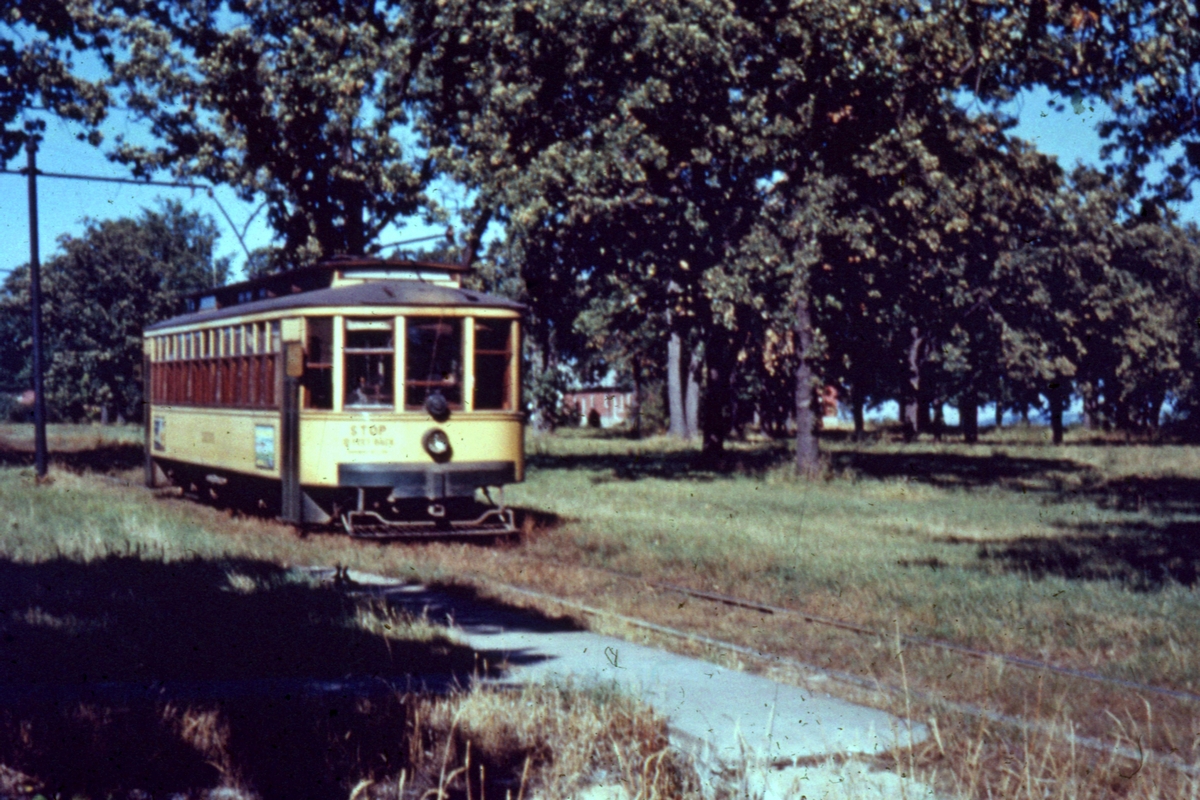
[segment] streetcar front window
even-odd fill
[[[460,408],[462,401],[462,319],[454,317],[407,317],[406,322],[405,384],[405,407],[412,410],[420,409],[432,393],[439,391],[451,408]]]
[[[345,407],[355,407],[392,408],[394,403],[394,319],[347,319],[345,323],[344,359],[345,391],[343,402]]]
[[[475,342],[474,357],[475,381],[474,408],[478,410],[511,410],[513,406],[512,377],[512,331],[513,325],[511,320],[478,318],[475,322]]]
[[[307,319],[307,341],[304,376],[302,380],[304,390],[304,407],[315,409],[331,409],[333,405],[333,319],[328,316]]]

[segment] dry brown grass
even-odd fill
[[[563,686],[545,686],[516,691],[480,689],[438,697],[415,695],[340,696],[156,702],[80,703],[42,709],[26,704],[0,712],[4,765],[0,769],[0,795],[7,798],[58,797],[85,799],[140,797],[204,798],[214,794],[245,799],[287,797],[389,800],[448,798],[568,800],[592,785],[619,787],[633,800],[694,796],[697,784],[693,768],[667,747],[665,723],[629,697]]]
[[[9,560],[32,563],[59,557],[96,559],[115,552],[170,562],[192,552],[208,559],[248,557],[276,564],[335,564],[425,580],[505,581],[891,685],[910,683],[914,716],[937,720],[940,737],[918,748],[914,766],[947,792],[972,797],[1128,797],[1143,800],[1195,796],[1195,779],[1166,766],[1122,755],[1138,747],[1200,764],[1200,713],[1195,704],[909,646],[902,672],[891,632],[902,631],[1188,691],[1200,691],[1200,596],[1195,575],[1200,526],[1200,455],[1195,447],[1095,442],[1072,434],[1062,449],[1043,444],[1034,430],[987,437],[980,445],[825,442],[833,466],[827,479],[811,484],[796,481],[779,462],[787,455],[765,444],[735,446],[742,470],[729,474],[695,472],[689,448],[661,440],[635,442],[618,438],[550,437],[532,443],[529,481],[509,497],[531,511],[529,531],[516,544],[494,547],[457,543],[377,546],[319,533],[302,540],[279,525],[179,499],[146,500],[140,491],[106,482],[87,470],[54,473],[56,484],[35,491],[27,470],[0,470],[0,541]],[[742,608],[725,607],[651,588],[645,581],[672,582],[847,620],[882,632],[863,636]],[[597,617],[589,625],[729,663],[740,660],[726,652],[661,638]],[[1024,729],[920,700],[922,692],[1038,724]],[[875,692],[818,681],[811,686],[904,712],[904,703]],[[1069,744],[1071,732],[1107,743],[1100,752]],[[812,676],[776,670],[780,678],[804,683]],[[912,767],[899,753],[890,764],[902,773]],[[108,477],[137,483],[131,468]],[[609,567],[641,580],[614,577]],[[767,668],[742,658],[747,669]]]
[[[665,722],[627,695],[600,687],[577,688],[569,685],[541,685],[514,691],[478,690],[445,701],[431,701],[419,710],[417,722],[437,744],[411,758],[417,770],[424,766],[428,781],[434,773],[428,765],[436,765],[437,785],[442,792],[479,797],[537,797],[546,800],[568,800],[590,786],[621,787],[629,798],[652,800],[696,795],[698,785],[692,766],[684,762],[668,745]]]

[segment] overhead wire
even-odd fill
[[[121,184],[180,188],[203,191],[215,203],[236,237],[248,258],[250,253],[242,233],[220,201],[211,185],[184,181],[164,181],[149,179],[141,179],[43,171],[39,169],[35,174],[39,177],[80,180]],[[0,174],[27,175],[29,169],[12,170],[5,168],[0,170]]]

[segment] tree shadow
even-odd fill
[[[1095,468],[1064,458],[1015,457],[1000,453],[982,455],[919,451],[894,453],[868,451],[834,453],[831,457],[831,465],[835,471],[883,480],[901,477],[942,488],[1011,485],[1015,488],[1061,494],[1066,490],[1064,475],[1082,476],[1084,483],[1095,478]]]
[[[359,624],[369,599],[349,597],[340,587],[321,585],[268,563],[249,560],[157,562],[115,556],[89,563],[59,559],[30,565],[0,559],[0,764],[34,778],[48,793],[71,797],[188,796],[225,783],[248,787],[264,797],[345,798],[350,780],[405,764],[406,726],[416,691],[443,690],[465,683],[486,664],[502,664],[505,654],[473,650],[429,634],[425,623],[410,628],[402,616],[379,615],[371,628]]]
[[[728,449],[717,464],[705,463],[698,452],[690,450],[676,450],[661,452],[637,452],[592,454],[535,454],[527,457],[526,462],[530,467],[548,470],[584,470],[600,473],[592,478],[593,483],[603,483],[611,481],[634,481],[648,478],[704,482],[737,475],[758,476],[778,467],[790,458],[784,447],[777,445],[764,445],[749,449]]]
[[[1172,475],[1162,476],[1128,476],[1112,480],[1094,483],[1086,488],[1085,492],[1102,508],[1124,511],[1148,512],[1159,515],[1176,514],[1200,514],[1200,478]]]
[[[648,477],[675,479],[690,477],[693,470],[693,454],[686,451],[656,453],[582,454],[536,454],[527,456],[526,461],[528,467],[545,470],[582,470],[603,473],[599,480],[635,480]]]
[[[503,630],[507,631],[536,633],[569,632],[585,630],[577,621],[568,616],[553,617],[521,607],[512,606],[482,596],[475,586],[455,583],[436,583],[429,586],[385,593],[389,603],[414,615],[426,616],[435,621],[452,620],[455,627],[470,632]],[[507,659],[514,664],[511,653]]]
[[[49,463],[73,472],[95,472],[103,474],[124,471],[142,466],[144,462],[144,449],[140,444],[124,443],[110,443],[70,449],[54,448],[48,453]],[[0,442],[0,466],[19,467],[30,467],[34,465],[35,457],[34,451]]]
[[[1190,587],[1196,586],[1200,575],[1200,521],[1162,523],[1132,522],[1117,526],[1106,524],[1073,525],[1074,532],[1058,536],[1026,537],[1013,541],[986,542],[979,545],[979,559],[1000,565],[1003,569],[1039,578],[1055,576],[1073,580],[1103,580],[1119,582],[1136,591],[1154,591],[1172,583]]]

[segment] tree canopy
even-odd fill
[[[1060,418],[1065,397],[1077,392],[1094,420],[1127,428],[1153,427],[1163,406],[1194,396],[1195,232],[1175,225],[1162,203],[1184,195],[1200,161],[1190,103],[1197,47],[1187,4],[1024,2],[945,3],[748,0],[730,3],[521,0],[323,0],[155,4],[138,0],[77,3],[74,31],[112,38],[110,87],[152,125],[150,143],[119,142],[114,155],[142,175],[159,168],[236,187],[245,199],[263,199],[280,246],[254,254],[254,274],[333,253],[370,251],[383,227],[402,216],[438,214],[425,189],[439,175],[467,189],[465,252],[473,259],[489,224],[504,230],[481,259],[480,281],[528,301],[539,397],[551,403],[564,363],[624,370],[653,382],[688,351],[704,386],[704,455],[716,462],[727,434],[755,414],[772,431],[794,425],[800,470],[818,470],[816,392],[825,383],[848,389],[860,425],[863,404],[901,400],[910,436],[931,430],[930,411],[950,401],[972,422],[981,403],[1026,407],[1043,401]],[[993,104],[1038,83],[1078,98],[1099,95],[1117,111],[1105,128],[1128,168],[1123,181],[1087,172],[1066,177],[1053,161],[1014,137]],[[1139,182],[1147,163],[1177,143],[1182,154],[1150,198]]]
[[[88,219],[82,236],[60,238],[59,251],[42,265],[47,407],[53,417],[65,420],[138,418],[142,394],[138,371],[142,362],[142,328],[174,314],[181,293],[224,284],[230,264],[212,255],[218,234],[212,219],[186,210],[178,202],[164,202],[158,210],[147,210],[137,218],[97,221]],[[0,294],[0,328],[19,346],[5,349],[0,384],[28,385],[31,338],[29,326],[29,273],[27,265],[11,272]]]
[[[380,232],[397,218],[433,212],[424,192],[433,168],[409,136],[408,87],[414,54],[409,31],[385,4],[352,0],[273,0],[206,4],[97,0],[85,22],[92,29],[108,33],[117,45],[111,65],[111,86],[131,110],[150,123],[152,143],[119,140],[113,156],[142,176],[164,168],[177,177],[199,178],[233,187],[246,201],[263,202],[289,266],[338,253],[363,254],[376,241]]]
[[[88,36],[73,16],[69,4],[60,0],[3,0],[0,4],[0,167],[4,165],[17,154],[30,132],[21,121],[26,112],[36,107],[50,111],[61,117],[95,125],[103,118],[109,100],[103,87],[76,74],[74,58],[81,51],[105,52],[108,43],[105,37]],[[95,143],[100,141],[93,127],[80,133]],[[45,125],[40,119],[34,117],[28,122],[35,133]]]

